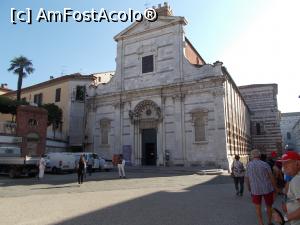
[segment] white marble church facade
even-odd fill
[[[86,151],[94,151],[105,157],[110,158],[115,154],[124,153],[125,157],[135,165],[164,165],[168,164],[190,166],[196,165],[211,166],[227,169],[231,162],[234,154],[240,154],[242,158],[247,156],[250,145],[250,127],[249,110],[234,82],[221,62],[217,62],[212,65],[205,62],[185,36],[184,27],[187,23],[184,17],[172,16],[169,6],[165,5],[159,9],[161,14],[156,22],[148,22],[134,23],[113,38],[117,43],[116,72],[110,83],[89,87],[86,111],[87,122],[86,126],[85,145]]]

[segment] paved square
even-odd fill
[[[234,186],[231,179],[228,175],[199,175],[192,172],[167,172],[157,171],[141,172],[135,171],[127,172],[128,179],[119,179],[116,171],[95,173],[91,176],[87,176],[86,181],[80,187],[76,182],[76,174],[56,175],[47,174],[42,182],[32,178],[10,179],[4,176],[0,176],[0,194],[1,202],[0,206],[1,218],[1,224],[10,225],[42,225],[46,224],[61,225],[69,225],[73,224],[88,225],[253,225],[257,224],[254,209],[251,203],[249,195],[246,191],[244,198],[235,196]]]

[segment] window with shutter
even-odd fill
[[[43,98],[43,94],[41,93],[37,94],[35,94],[34,97],[34,103],[38,105],[39,106],[43,105],[42,104]]]
[[[291,138],[291,133],[289,132],[287,132],[287,139],[290,140]]]
[[[55,98],[55,102],[60,102],[61,90],[61,88],[57,88],[59,89],[56,89]]]
[[[154,70],[154,68],[153,55],[148,55],[150,56],[146,56],[142,57],[142,73],[144,73],[153,72]]]
[[[259,135],[261,134],[261,127],[260,123],[257,123],[256,126],[256,134]]]
[[[254,127],[254,135],[263,135],[264,133],[264,126],[263,122],[255,122],[254,125],[253,129]]]
[[[110,126],[110,121],[106,119],[104,119],[100,121],[100,127],[101,139],[100,144],[103,145],[107,145],[109,144],[108,137]]]
[[[202,116],[197,118],[196,117],[194,125],[195,133],[195,142],[205,141],[206,140],[205,135],[205,124],[204,117]]]
[[[197,143],[207,143],[208,141],[207,137],[208,115],[208,111],[207,109],[199,108],[191,111],[191,113],[193,124],[193,128],[194,142]]]
[[[85,97],[85,86],[77,86],[76,89],[76,101],[84,101]]]

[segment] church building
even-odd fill
[[[235,154],[239,154],[242,161],[247,161],[251,143],[250,111],[241,93],[222,62],[218,61],[212,64],[207,64],[186,36],[184,28],[187,24],[186,18],[179,16],[174,16],[169,6],[166,3],[157,7],[158,20],[154,22],[143,21],[133,23],[114,37],[117,44],[116,69],[115,74],[109,83],[105,84],[93,85],[87,88],[85,142],[85,151],[93,151],[106,158],[111,158],[115,154],[123,154],[125,159],[133,165],[152,165],[163,166],[167,165],[182,166],[201,166],[228,169]]]

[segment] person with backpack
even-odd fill
[[[231,170],[231,174],[234,180],[234,183],[236,191],[236,195],[241,196],[243,196],[244,187],[244,183],[245,169],[242,163],[239,161],[240,157],[239,155],[235,155],[235,159],[233,163],[232,162]]]

